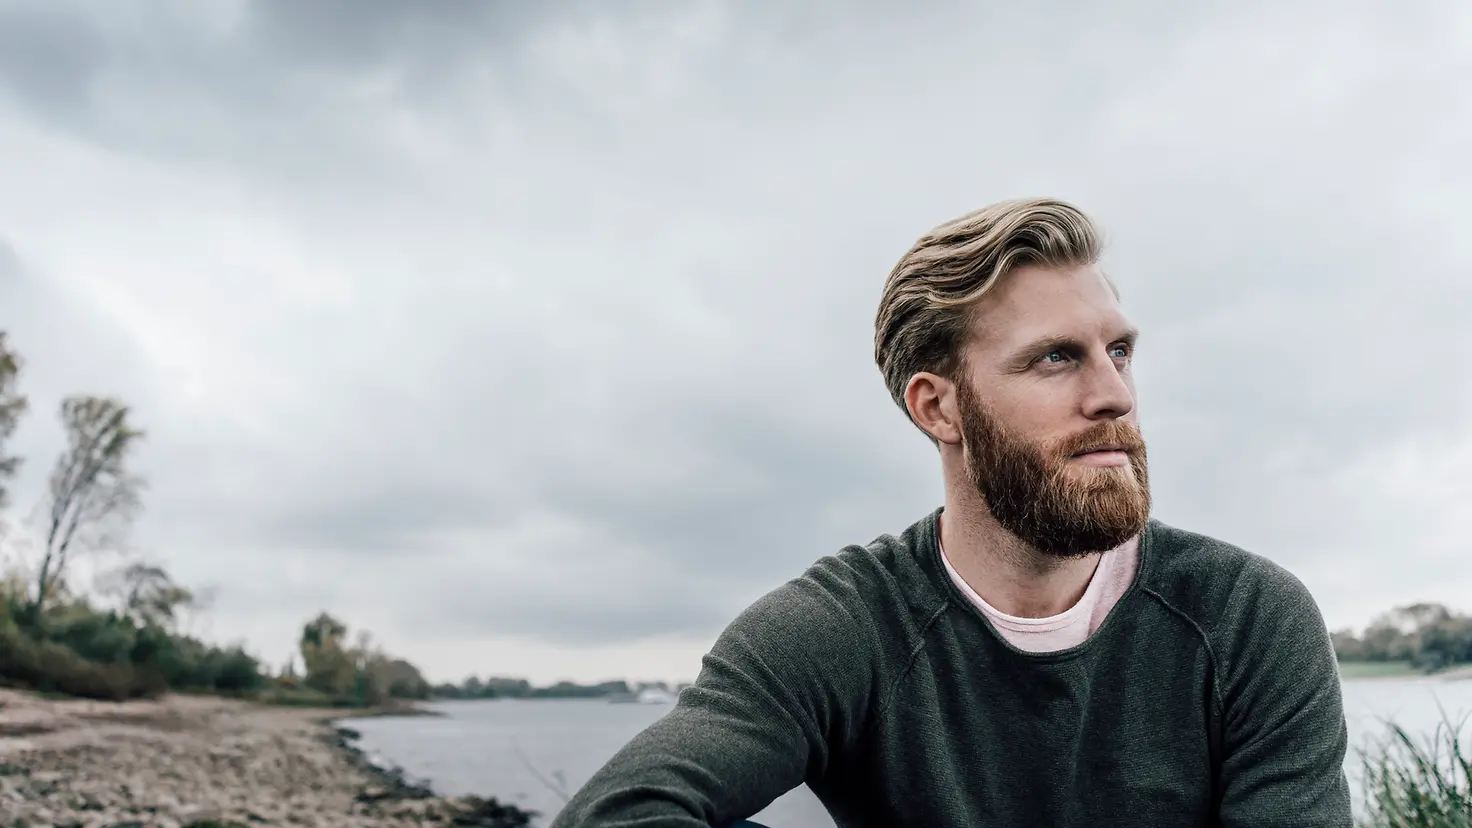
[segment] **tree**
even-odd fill
[[[1370,625],[1364,633],[1363,640],[1368,660],[1377,661],[1409,661],[1413,654],[1409,634],[1399,626],[1394,619],[1383,617]]]
[[[1417,603],[1396,608],[1383,617],[1385,623],[1392,625],[1409,633],[1432,626],[1444,623],[1453,618],[1453,613],[1444,605],[1436,603]]]
[[[1424,670],[1432,671],[1472,661],[1472,619],[1449,614],[1419,628],[1416,637],[1416,648],[1413,663]]]
[[[1402,661],[1429,672],[1461,664],[1472,663],[1472,619],[1438,603],[1418,603],[1398,607],[1378,616],[1359,638],[1347,630],[1334,633],[1332,639],[1336,653],[1341,661]]]
[[[347,629],[345,625],[327,613],[323,612],[304,625],[301,643],[303,647],[311,646],[318,647],[335,645],[340,647],[347,634]]]
[[[383,666],[383,679],[387,686],[387,695],[392,698],[413,699],[424,699],[429,696],[430,686],[416,666],[404,659],[389,659]]]
[[[1342,661],[1365,661],[1369,660],[1365,643],[1356,636],[1352,630],[1340,630],[1331,634],[1331,639],[1334,650],[1338,659]]]
[[[5,445],[15,432],[21,417],[28,408],[27,398],[18,393],[15,386],[22,364],[20,358],[10,347],[7,333],[0,330],[0,510],[9,505],[9,491],[7,485],[22,462],[21,458],[5,454]]]
[[[193,605],[195,596],[191,590],[175,583],[165,569],[158,565],[141,562],[132,562],[117,573],[118,588],[124,613],[140,623],[174,630],[180,611]]]
[[[387,697],[390,679],[386,668],[390,659],[374,644],[371,634],[365,630],[359,630],[356,639],[356,644],[351,648],[349,656],[354,666],[353,694],[357,703],[371,705],[381,704]]]
[[[358,674],[358,667],[353,656],[344,645],[348,627],[324,611],[304,625],[300,646],[306,673],[304,683],[309,687],[333,696],[344,696],[350,692]]]
[[[141,478],[128,472],[129,453],[145,433],[129,424],[129,407],[110,397],[74,396],[62,401],[61,416],[67,436],[67,448],[58,458],[50,480],[45,546],[33,606],[38,613],[64,576],[71,557],[79,551],[115,547],[119,540],[117,533],[127,529],[140,506]]]

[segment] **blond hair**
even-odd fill
[[[1029,199],[998,202],[942,224],[922,236],[900,260],[886,280],[875,323],[875,358],[892,398],[909,417],[904,391],[915,374],[926,371],[953,379],[960,366],[961,348],[970,333],[974,304],[1008,273],[1026,265],[1062,267],[1097,263],[1103,246],[1101,235],[1092,220],[1075,206],[1055,199]]]

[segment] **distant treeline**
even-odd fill
[[[1336,631],[1332,637],[1337,657],[1344,662],[1403,662],[1428,672],[1472,663],[1472,617],[1451,611],[1443,605],[1434,603],[1418,603],[1397,608],[1380,616],[1359,636],[1348,630]]]
[[[445,699],[488,699],[497,698],[520,699],[565,699],[613,697],[636,693],[648,689],[656,689],[675,694],[686,684],[671,685],[663,682],[633,683],[623,680],[615,680],[585,685],[565,681],[542,687],[533,686],[529,681],[519,678],[501,678],[495,677],[483,679],[472,677],[459,684],[444,683],[430,688],[430,697]]]

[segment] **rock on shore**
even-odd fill
[[[323,828],[422,825],[485,826],[495,828],[529,825],[532,814],[510,805],[472,797],[445,799],[391,771],[376,769],[353,747],[351,731],[337,731],[322,722],[330,711],[270,707],[216,698],[173,696],[156,701],[116,703],[44,700],[25,693],[0,690],[0,828],[67,826],[78,828],[233,828],[263,825],[319,826]]]

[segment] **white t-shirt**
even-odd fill
[[[1016,648],[1029,652],[1041,653],[1065,650],[1083,643],[1103,622],[1109,612],[1128,589],[1136,575],[1139,559],[1139,540],[1137,536],[1119,547],[1103,553],[1081,599],[1070,608],[1059,614],[1044,618],[1025,618],[1005,614],[990,605],[960,576],[949,560],[942,544],[941,556],[949,576],[963,594],[987,617],[1002,636]]]

